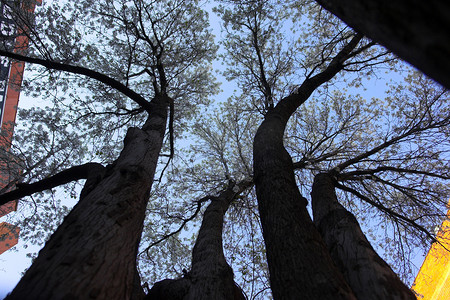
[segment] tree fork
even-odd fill
[[[183,277],[178,279],[166,279],[156,283],[149,292],[145,300],[165,299],[170,300],[199,300],[203,299],[230,300],[246,300],[241,290],[235,283],[233,277],[233,271],[226,261],[223,252],[222,236],[223,222],[224,215],[233,200],[241,193],[252,185],[252,180],[244,180],[236,184],[232,181],[230,181],[227,188],[216,197],[211,197],[211,202],[205,211],[197,239],[193,249],[191,271],[185,273]]]
[[[287,122],[293,113],[308,99],[315,89],[332,78],[343,68],[343,64],[348,58],[353,56],[353,52],[363,37],[361,34],[355,34],[351,40],[341,49],[322,72],[306,79],[294,93],[283,99],[271,110],[266,115],[255,136],[253,144],[254,179],[263,233],[267,251],[267,257],[270,274],[270,280],[274,299],[296,299],[300,295],[306,299],[355,299],[353,293],[340,272],[335,266],[321,237],[314,225],[306,208],[307,200],[300,194],[295,178],[292,159],[283,144],[283,137]]]

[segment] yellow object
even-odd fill
[[[413,284],[412,289],[415,293],[418,300],[450,300],[450,209],[447,213],[447,217],[443,222],[436,237],[437,241],[433,243],[425,259]]]

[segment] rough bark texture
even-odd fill
[[[242,182],[238,184],[230,182],[229,187],[217,197],[213,198],[203,216],[202,224],[193,250],[191,271],[182,278],[174,280],[168,279],[162,281],[155,284],[147,296],[146,300],[160,299],[175,300],[207,300],[211,299],[224,300],[244,300],[245,298],[240,290],[233,281],[233,271],[226,261],[223,253],[222,236],[223,223],[224,215],[234,197],[249,186],[249,182]]]
[[[356,30],[388,48],[397,55],[415,66],[426,74],[442,84],[446,87],[450,88],[450,46],[449,34],[450,30],[450,1],[434,0],[425,1],[417,0],[400,0],[395,1],[385,0],[347,0],[343,1],[323,0],[315,0],[320,4]]]
[[[353,214],[346,210],[337,200],[333,179],[330,174],[317,174],[315,178],[311,195],[313,208],[314,222],[319,230],[328,248],[333,260],[344,275],[346,280],[352,289],[358,299],[376,300],[379,299],[416,299],[412,291],[402,283],[398,277],[384,260],[378,256],[366,238]]]
[[[202,224],[193,250],[192,261],[192,267],[189,275],[194,279],[185,300],[218,299],[231,300],[235,299],[234,290],[235,286],[233,278],[233,271],[226,261],[223,252],[222,234],[224,215],[236,195],[246,188],[248,183],[242,183],[238,185],[231,181],[227,190],[221,193],[217,198],[212,200],[204,214]]]
[[[188,292],[191,285],[191,281],[189,277],[184,277],[177,279],[166,279],[156,283],[154,285],[147,295],[145,300],[183,300]]]
[[[284,127],[275,114],[270,114],[260,127],[254,141],[254,156],[255,182],[263,233],[267,251],[267,257],[270,273],[270,280],[274,299],[297,299],[301,297],[305,299],[355,299],[351,291],[342,276],[334,265],[326,248],[306,209],[307,200],[301,196],[295,181],[291,158],[283,146],[282,139]]]
[[[329,80],[342,69],[342,64],[361,39],[363,35],[356,35],[335,57],[324,71],[304,81],[297,91],[279,102],[276,107],[267,113],[265,119],[258,129],[253,144],[254,178],[264,238],[266,246],[271,286],[274,299],[297,299],[301,297],[305,299],[355,299],[354,295],[333,262],[320,235],[312,222],[306,208],[307,200],[301,196],[295,181],[292,159],[284,147],[283,142],[283,136],[286,125],[290,117],[300,105],[304,103],[318,86]]]
[[[133,285],[135,277],[137,248],[139,243],[147,203],[166,126],[168,99],[159,97],[152,100],[148,119],[142,129],[130,127],[124,141],[124,148],[115,163],[108,167],[103,177],[97,183],[84,190],[85,194],[75,206],[40,252],[38,257],[7,299],[129,299],[133,293]]]

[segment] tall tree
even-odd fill
[[[341,277],[324,247],[322,240],[306,210],[307,202],[300,194],[295,180],[292,159],[283,146],[284,131],[289,118],[300,105],[305,102],[316,88],[330,79],[344,67],[345,60],[350,56],[362,37],[356,35],[332,60],[327,68],[322,72],[309,78],[291,95],[283,99],[265,115],[265,119],[259,128],[254,141],[254,177],[264,235],[267,249],[268,262],[271,274],[271,285],[275,297],[281,299],[289,299],[301,293],[310,298],[325,299],[335,296],[344,299],[354,299],[353,294]],[[318,279],[310,282],[313,277]],[[309,288],[305,289],[309,282]]]
[[[327,259],[328,251],[323,248],[321,237],[316,231],[306,209],[307,200],[300,195],[294,175],[292,160],[283,144],[286,125],[293,114],[311,95],[321,85],[330,81],[339,71],[357,71],[378,63],[377,59],[384,56],[381,52],[375,53],[370,48],[375,44],[363,40],[361,35],[354,35],[346,29],[338,29],[334,32],[329,27],[325,27],[323,38],[330,40],[327,44],[323,39],[319,39],[317,51],[311,51],[310,63],[305,67],[311,67],[304,82],[291,90],[287,97],[282,97],[274,107],[275,99],[271,96],[280,90],[280,79],[269,75],[275,74],[279,66],[271,56],[271,36],[275,36],[272,31],[282,17],[283,12],[268,16],[272,10],[269,4],[260,2],[238,3],[233,11],[223,8],[221,12],[226,22],[231,24],[229,38],[234,41],[226,43],[231,45],[232,59],[242,67],[238,71],[231,69],[227,73],[255,86],[253,91],[261,91],[259,98],[264,105],[261,111],[265,112],[265,117],[256,134],[253,146],[254,177],[271,278],[271,286],[275,297],[281,299],[290,299],[301,293],[311,298],[330,298],[340,293],[341,297],[352,297],[351,292],[344,292],[345,286],[331,259]],[[377,288],[386,290],[398,288],[385,283],[378,282]],[[323,23],[329,25],[333,24],[333,20],[319,13],[319,20],[324,19]],[[323,276],[327,281],[326,288],[320,285],[321,280],[310,280],[316,276]],[[240,52],[235,50],[241,43],[246,45]],[[362,59],[357,56],[365,52],[366,57]],[[323,48],[323,44],[333,49]],[[392,272],[385,264],[387,272]],[[403,290],[409,290],[403,286]]]
[[[336,180],[336,187],[342,192],[339,197],[346,206],[355,212],[372,211],[366,219],[372,222],[374,217],[380,222],[380,228],[390,228],[394,234],[384,240],[386,244],[395,241],[385,252],[393,257],[389,260],[400,268],[405,275],[412,272],[405,262],[408,255],[406,249],[414,245],[419,246],[426,240],[434,239],[431,233],[445,212],[448,190],[441,182],[450,179],[447,168],[448,158],[446,151],[449,120],[447,113],[448,92],[420,74],[412,72],[401,85],[395,85],[388,92],[382,106],[374,105],[381,99],[373,99],[367,102],[359,95],[347,97],[337,91],[324,100],[314,99],[298,111],[291,124],[289,140],[287,144],[295,160],[294,166],[299,169],[297,176],[303,192],[309,193],[313,180],[311,173],[331,173]],[[303,169],[311,170],[308,175]]]
[[[36,29],[27,32],[43,57],[21,56],[1,49],[1,54],[7,57],[41,65],[47,68],[84,76],[120,93],[138,105],[137,109],[147,115],[146,120],[138,127],[130,127],[124,139],[124,146],[119,156],[106,167],[91,169],[92,165],[85,165],[81,171],[87,180],[78,202],[44,247],[31,267],[8,298],[12,299],[113,298],[129,299],[133,293],[136,270],[136,258],[146,207],[165,133],[169,107],[171,108],[169,125],[171,146],[173,146],[173,133],[174,103],[178,97],[188,100],[182,93],[175,95],[176,90],[182,91],[182,86],[195,78],[198,83],[209,80],[207,71],[196,64],[210,60],[215,48],[211,43],[211,34],[205,29],[198,27],[189,35],[182,30],[188,26],[197,26],[206,21],[204,12],[199,9],[196,2],[170,2],[146,3],[137,1],[133,3],[112,3],[88,2],[65,5],[62,9],[68,14],[68,19],[58,20],[52,18],[56,13],[50,5],[45,12],[48,32],[43,38]],[[90,57],[98,51],[105,55],[114,49],[125,48],[118,55],[126,59],[116,61],[119,65],[110,64],[96,69],[105,71],[124,66],[121,72],[114,72],[116,78],[89,68],[98,66],[99,61],[88,63],[102,56]],[[80,34],[76,29],[76,23],[84,21],[91,29],[87,33],[99,36],[113,48],[103,53],[99,50],[101,43],[95,49],[80,41]],[[137,82],[138,92],[144,84],[148,90],[144,96],[130,88],[130,81],[138,74],[147,74],[148,78]],[[10,10],[16,13],[17,27],[24,27],[24,22],[31,22],[26,26],[32,29],[31,21],[19,18],[22,13],[10,4]],[[117,95],[117,109],[111,113],[134,110],[126,108],[126,101]],[[204,87],[189,84],[193,94],[202,93],[211,85],[206,82]],[[58,48],[55,54],[46,43],[55,43]],[[64,42],[60,38],[64,31],[70,34]],[[82,11],[89,18],[77,19]],[[97,28],[91,26],[97,20]],[[75,42],[81,43],[73,48]],[[67,172],[58,176],[71,174]]]
[[[329,144],[325,152],[341,152],[340,157],[335,160],[325,153],[320,154],[329,158],[327,164],[315,164],[313,157],[309,163],[321,173],[328,167],[328,172],[315,175],[312,190],[312,207],[315,223],[324,238],[331,254],[358,298],[382,298],[415,299],[411,291],[402,285],[398,278],[373,249],[360,229],[355,217],[338,202],[335,191],[336,187],[381,210],[386,216],[394,221],[397,227],[403,227],[400,232],[409,230],[417,231],[420,236],[433,238],[418,219],[425,218],[444,199],[447,192],[440,190],[440,186],[436,185],[435,178],[448,178],[448,172],[438,167],[441,163],[446,164],[447,157],[440,152],[442,145],[440,141],[446,139],[446,135],[442,129],[450,124],[450,120],[445,111],[445,103],[448,99],[448,92],[432,83],[422,75],[413,74],[406,80],[410,84],[399,92],[398,88],[392,92],[392,97],[388,106],[392,115],[397,115],[396,121],[390,124],[391,128],[385,131],[385,139],[375,139],[371,148],[356,150],[346,154],[338,149],[337,145]],[[338,131],[345,131],[345,126],[352,126],[352,118],[360,113],[356,112],[345,112],[350,118],[343,118],[342,127],[338,125]],[[419,165],[420,158],[427,159],[428,163]],[[373,115],[371,123],[376,124],[377,115]],[[409,148],[407,158],[403,151]],[[379,190],[383,192],[383,199],[379,195]],[[351,138],[344,143],[353,143]],[[415,156],[414,164],[410,159]],[[368,130],[372,135],[376,132]]]
[[[211,201],[204,213],[203,220],[192,253],[192,266],[190,271],[185,273],[183,278],[175,280],[164,280],[155,284],[148,294],[146,299],[233,299],[237,300],[241,299],[245,299],[240,289],[235,285],[233,277],[233,271],[226,261],[223,253],[222,238],[222,231],[225,211],[227,211],[232,201],[241,193],[251,185],[252,181],[248,179],[238,183],[230,181],[227,187],[216,197],[206,197],[200,200],[203,201],[210,199]]]

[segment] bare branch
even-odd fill
[[[0,206],[10,201],[16,200],[26,196],[29,196],[35,193],[50,189],[70,182],[82,179],[87,179],[98,174],[102,174],[105,168],[101,164],[97,163],[88,163],[81,165],[72,167],[50,177],[34,183],[30,184],[16,183],[17,189],[7,193],[0,195]]]
[[[363,195],[354,189],[343,185],[337,182],[335,182],[336,187],[342,190],[350,193],[354,195],[365,202],[375,207],[397,220],[400,220],[410,225],[419,231],[425,234],[433,243],[436,239],[433,234],[432,234],[425,228],[419,224],[412,220],[388,208],[381,204],[374,201]]]
[[[420,122],[415,125],[411,126],[410,129],[403,133],[390,139],[366,152],[363,153],[336,166],[335,169],[341,171],[345,168],[360,161],[369,157],[376,153],[393,145],[408,137],[410,137],[417,133],[419,133],[433,128],[437,128],[447,122],[448,122],[447,118],[443,121],[439,121],[435,123],[428,124],[425,126],[420,126]]]
[[[338,179],[342,181],[352,179],[356,176],[360,176],[365,175],[369,176],[381,172],[393,172],[413,174],[423,175],[448,180],[450,179],[450,175],[443,175],[419,170],[415,170],[404,168],[388,166],[380,166],[379,168],[373,169],[359,170],[342,173],[338,174]]]
[[[151,110],[149,101],[123,84],[116,80],[110,77],[103,74],[84,67],[77,66],[56,62],[49,60],[42,59],[29,57],[6,51],[0,49],[0,55],[11,58],[17,60],[35,64],[41,65],[49,69],[64,71],[75,74],[84,75],[88,77],[99,81],[103,83],[108,86],[117,90],[134,101],[147,111]]]
[[[191,221],[197,216],[200,211],[202,204],[203,203],[209,200],[211,200],[215,199],[215,197],[208,195],[196,201],[197,207],[195,211],[189,218],[183,219],[182,223],[177,230],[165,235],[148,246],[142,251],[141,251],[139,255],[143,254],[145,251],[150,259],[152,257],[148,251],[153,247],[173,236],[180,232],[185,227],[187,223]]]

